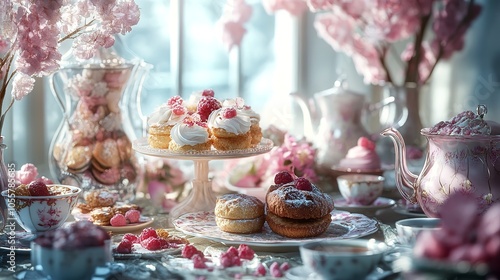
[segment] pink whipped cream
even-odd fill
[[[345,158],[340,160],[339,167],[348,169],[359,170],[377,170],[381,168],[381,161],[378,155],[375,150],[375,143],[365,137],[358,138],[357,146],[349,149]]]
[[[447,121],[442,121],[438,123],[432,127],[428,129],[428,133],[432,134],[445,135],[490,135],[492,131],[491,126],[482,118],[478,115],[470,111],[465,111]]]

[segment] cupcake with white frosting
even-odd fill
[[[249,117],[238,113],[237,109],[234,107],[225,107],[212,112],[208,120],[208,125],[212,134],[212,145],[218,150],[224,150],[247,149],[251,147],[251,141],[252,139],[250,129],[251,125],[251,121]]]
[[[228,99],[223,102],[223,107],[235,107],[239,115],[246,116],[250,118],[251,124],[250,129],[251,143],[251,147],[254,147],[259,144],[262,138],[262,131],[260,125],[260,115],[254,111],[251,107],[245,104],[243,98],[239,97],[234,99]]]
[[[148,118],[148,143],[152,148],[167,149],[171,140],[170,132],[174,125],[182,122],[182,120],[188,116],[187,109],[182,104],[182,100],[179,96],[171,97],[168,102],[159,106]]]
[[[192,117],[187,117],[180,123],[178,123],[171,128],[170,135],[171,139],[168,148],[173,151],[207,150],[211,149],[212,142],[210,136],[207,124],[203,122],[198,122]]]

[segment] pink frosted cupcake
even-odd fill
[[[349,149],[345,157],[346,158],[341,159],[338,165],[333,168],[334,171],[340,175],[351,173],[360,173],[378,175],[382,175],[383,171],[381,168],[381,161],[378,155],[375,150],[375,143],[365,137],[358,138],[357,146],[353,147]]]

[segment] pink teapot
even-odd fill
[[[388,128],[380,134],[390,137],[394,141],[396,160],[395,158],[396,185],[403,198],[413,203],[419,203],[425,214],[429,217],[438,217],[438,210],[440,206],[449,195],[455,192],[473,193],[484,210],[492,203],[500,200],[500,135],[444,135],[431,133],[431,128],[423,128],[420,133],[428,140],[426,159],[420,175],[416,175],[409,171],[407,164],[404,139],[395,128]],[[481,104],[478,108],[478,114],[481,119],[486,112],[486,107]],[[492,134],[498,134],[492,130]]]

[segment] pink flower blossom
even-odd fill
[[[34,164],[28,163],[23,165],[19,171],[16,171],[16,177],[15,175],[16,181],[17,181],[21,184],[28,184],[35,180],[38,176],[38,172],[37,168]]]
[[[422,84],[427,81],[439,60],[449,58],[454,52],[463,48],[465,32],[480,12],[480,6],[476,4],[471,4],[466,0],[372,0],[306,0],[309,7],[312,12],[322,11],[316,15],[315,26],[319,36],[332,46],[334,50],[343,52],[351,56],[358,72],[364,76],[365,83],[394,82],[391,71],[386,64],[390,55],[394,54],[394,44],[403,40],[409,40],[409,46],[402,54],[403,59],[404,71],[397,71],[398,79],[406,83],[413,82]],[[428,27],[431,23],[436,36],[427,36]],[[419,47],[414,50],[415,43]],[[417,36],[420,32],[424,36]]]
[[[12,92],[12,96],[16,99],[14,100],[20,100],[27,95],[33,90],[35,79],[27,75],[23,74],[19,74],[14,77],[13,84]]]
[[[303,0],[263,0],[262,3],[267,13],[271,14],[276,12],[280,10],[283,10],[288,12],[292,15],[297,16],[303,14],[307,9],[307,3]]]
[[[223,13],[217,24],[217,29],[218,29],[223,43],[227,50],[230,50],[234,47],[240,45],[244,35],[246,32],[244,25],[250,18],[253,12],[252,7],[245,2],[245,0],[230,0],[226,2]]]

